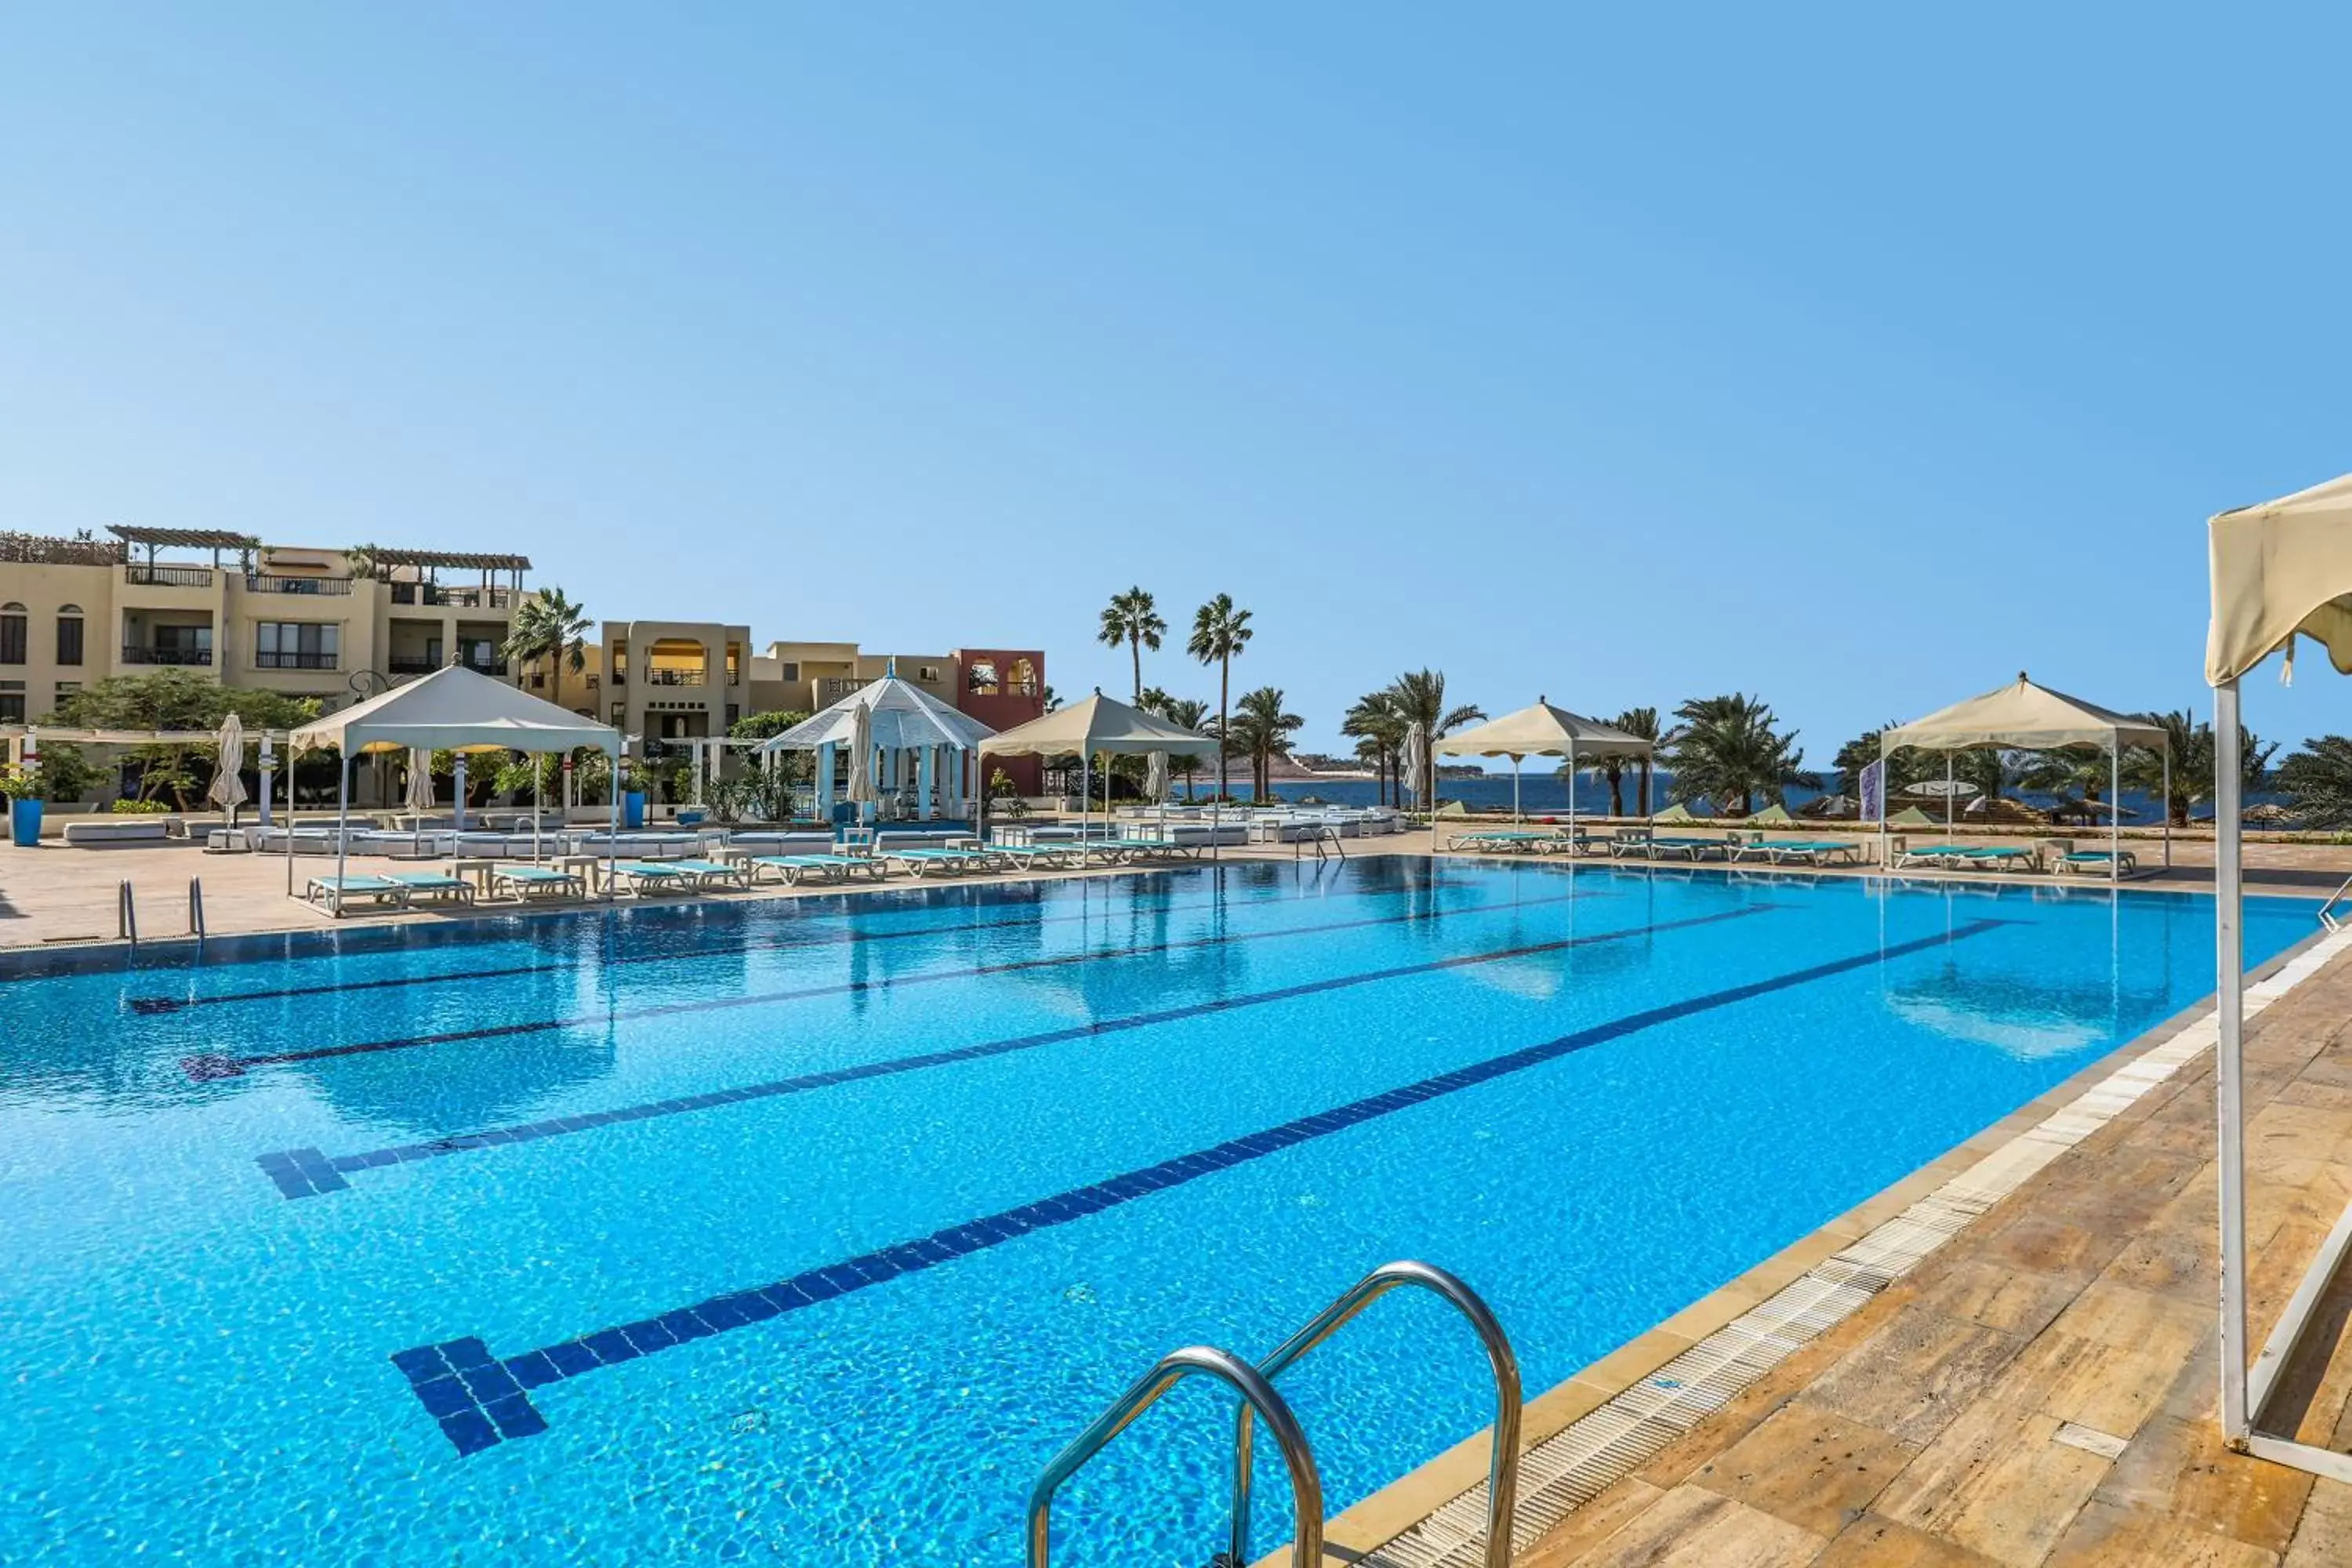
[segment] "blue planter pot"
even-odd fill
[[[13,842],[16,847],[28,847],[38,846],[43,817],[43,802],[37,799],[22,799],[12,802],[11,826]]]
[[[629,791],[624,793],[623,808],[623,819],[624,826],[630,829],[641,828],[645,822],[646,794],[641,791]]]

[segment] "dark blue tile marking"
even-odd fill
[[[492,1038],[504,1038],[575,1027],[765,1005],[839,995],[885,992],[921,985],[1106,961],[1408,923],[1434,923],[1449,918],[1621,896],[1588,890],[1441,910],[1417,910],[1306,926],[1117,946],[1053,956],[783,990],[482,1026],[460,1030],[240,1057],[209,1052],[184,1058],[180,1065],[194,1082],[241,1076],[249,1068],[306,1062]],[[958,927],[950,935],[976,928]]]
[[[257,1156],[257,1162],[290,1199],[348,1187],[341,1173],[595,1129],[619,1122],[692,1112],[1016,1053],[1364,984],[1622,941],[1765,914],[1781,907],[1761,902],[1729,910],[1621,931],[1601,932],[1347,975],[1037,1033],[587,1115],[562,1118],[520,1128],[459,1134],[396,1148],[324,1157],[312,1149]],[[307,1159],[336,1178],[331,1188],[315,1180],[291,1182],[283,1174],[288,1162]]]
[[[541,1358],[566,1377],[684,1342],[682,1338],[614,1356],[605,1347],[682,1317],[700,1321],[705,1334],[761,1320],[740,1314],[736,1303],[755,1296],[775,1306],[778,1315],[854,1291],[1160,1191],[1540,1066],[1594,1046],[1686,1017],[1964,940],[2012,922],[1979,918],[1952,930],[1630,1015],[1103,1181],[805,1272],[749,1292],[731,1292],[624,1329],[607,1330],[521,1354],[502,1364],[510,1372],[527,1363],[537,1372]],[[509,1427],[492,1408],[446,1415],[434,1407],[446,1392],[425,1393],[432,1380],[419,1374],[443,1360],[462,1368],[482,1345],[476,1338],[395,1352],[392,1358],[462,1457],[499,1440],[544,1429],[544,1421],[521,1394],[510,1395],[536,1426]]]

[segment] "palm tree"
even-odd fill
[[[1392,689],[1385,689],[1365,694],[1348,710],[1340,732],[1360,739],[1358,755],[1372,762],[1380,804],[1389,804],[1391,765],[1399,759],[1409,724]]]
[[[1859,795],[1862,770],[1882,759],[1881,739],[1885,730],[1898,727],[1894,721],[1877,729],[1865,731],[1840,748],[1832,763],[1842,793]],[[1913,747],[1903,747],[1885,759],[1887,765],[1882,786],[1890,797],[1901,789],[1928,776],[1927,754]]]
[[[1204,702],[1195,700],[1173,698],[1155,689],[1144,692],[1146,710],[1154,712],[1176,727],[1189,731],[1206,732],[1207,708]],[[1201,764],[1197,755],[1170,753],[1169,763],[1171,771],[1184,775],[1188,803],[1193,798],[1193,782]]]
[[[1803,772],[1797,731],[1780,732],[1770,706],[1739,693],[1685,701],[1675,710],[1676,727],[1666,736],[1667,763],[1674,774],[1670,793],[1675,801],[1688,802],[1705,796],[1724,804],[1738,797],[1742,816],[1750,814],[1759,793],[1778,804],[1790,785],[1815,786],[1815,776]]]
[[[1610,816],[1621,817],[1624,815],[1622,805],[1622,783],[1628,760],[1621,756],[1611,756],[1584,766],[1580,771],[1606,782],[1610,792]],[[1559,770],[1560,776],[1567,780],[1571,793],[1575,783],[1570,776],[1568,766],[1564,762]]]
[[[2192,805],[2211,801],[2218,774],[2215,740],[2211,726],[2184,710],[2139,714],[2140,719],[2165,731],[2170,759],[2168,812],[2173,826],[2186,826]],[[2124,783],[2151,796],[2162,796],[2168,783],[2164,753],[2144,747],[2128,752],[2122,768]],[[2241,784],[2244,795],[2259,792],[2269,779],[2269,763],[2279,748],[2276,742],[2263,744],[2254,733],[2240,726]]]
[[[1220,593],[1198,609],[1186,651],[1204,665],[1214,663],[1220,667],[1220,696],[1216,733],[1221,737],[1218,774],[1220,798],[1227,793],[1227,757],[1230,747],[1230,666],[1232,658],[1242,653],[1254,633],[1249,624],[1251,612],[1235,607],[1229,594]]]
[[[2276,784],[2293,801],[2298,826],[2313,829],[2340,829],[2352,825],[2352,738],[2330,735],[2305,742],[2306,750],[2288,756],[2277,770]]]
[[[1613,727],[1655,745],[1660,735],[1657,710],[1650,706],[1626,709],[1609,722]],[[1642,816],[1649,816],[1652,794],[1653,757],[1645,755],[1638,760],[1639,797]],[[1612,785],[1612,812],[1615,803],[1615,793]]]
[[[1159,652],[1168,623],[1157,614],[1153,595],[1137,585],[1125,593],[1114,595],[1101,614],[1098,640],[1113,648],[1129,646],[1133,662],[1133,690],[1137,706],[1141,707],[1143,690],[1140,676],[1140,653],[1146,648]]]
[[[1270,795],[1270,768],[1273,756],[1288,752],[1291,734],[1305,724],[1302,717],[1284,711],[1284,691],[1268,686],[1248,692],[1241,699],[1228,735],[1228,745],[1237,745],[1251,758],[1254,796],[1262,803]]]
[[[553,674],[551,700],[562,707],[562,679],[566,666],[576,675],[585,669],[585,636],[593,623],[583,607],[569,599],[560,587],[551,586],[516,608],[502,651],[505,658],[519,664],[539,658],[548,658]]]
[[[1424,668],[1402,674],[1387,689],[1407,727],[1417,722],[1422,726],[1424,739],[1424,759],[1422,776],[1412,782],[1421,809],[1430,810],[1436,770],[1435,742],[1456,727],[1486,719],[1485,710],[1475,704],[1461,704],[1448,709],[1445,700],[1445,679],[1444,672]]]

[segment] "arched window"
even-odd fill
[[[84,626],[82,610],[78,605],[67,605],[58,609],[57,622],[57,663],[61,666],[80,666],[83,661],[84,641]]]
[[[1038,679],[1034,663],[1025,657],[1013,659],[1011,668],[1011,686],[1015,694],[1024,697],[1038,696]]]
[[[27,614],[24,604],[14,601],[0,605],[0,664],[24,665],[26,661]]]

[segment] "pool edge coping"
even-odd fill
[[[1523,1410],[1518,1519],[1511,1554],[1516,1557],[1611,1485],[1721,1408],[1790,1353],[1854,1313],[2072,1148],[2201,1058],[2212,1047],[2217,1011],[2210,994],[2119,1046],[1968,1139],[1527,1401]],[[1492,1426],[1485,1426],[1325,1521],[1326,1554],[1377,1568],[1475,1568],[1482,1542]],[[2315,931],[2247,974],[2249,1019],[2352,950],[2352,932]],[[1600,1412],[1612,1416],[1593,1452],[1546,1474],[1536,1455]],[[1685,1356],[1717,1364],[1699,1368],[1705,1380],[1665,1388],[1648,1382]],[[1539,1522],[1527,1510],[1531,1493],[1567,1483],[1577,1495]],[[1256,1559],[1251,1568],[1290,1568],[1293,1552],[1289,1542]],[[1761,1361],[1740,1342],[1763,1342]],[[1914,1216],[1922,1207],[1949,1212]]]

